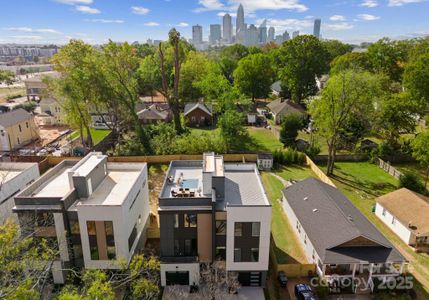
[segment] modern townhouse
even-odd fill
[[[343,279],[353,284],[352,289],[356,292],[358,287],[357,280],[360,284],[359,291],[366,289],[367,285],[373,288],[375,280],[388,281],[405,272],[404,266],[408,263],[398,251],[358,209],[336,188],[311,177],[285,188],[283,192],[282,206],[299,240],[308,260],[316,265],[317,274],[335,288],[340,286]]]
[[[14,210],[17,214],[23,232],[30,231],[37,237],[43,237],[57,245],[58,258],[53,264],[52,271],[55,283],[64,283],[66,276],[65,269],[72,267],[79,267],[103,269],[119,269],[122,262],[130,262],[133,254],[138,247],[145,242],[150,209],[149,205],[147,163],[107,163],[107,156],[94,151],[78,162],[70,160],[65,160],[47,172],[27,188],[15,197],[15,205]]]
[[[266,196],[256,164],[252,163],[224,163],[223,157],[212,153],[204,153],[203,160],[189,161],[171,161],[159,199],[161,278],[162,286],[178,284],[187,285],[198,285],[200,280],[200,265],[220,260],[227,272],[234,272],[242,286],[264,286],[268,268],[270,239],[271,215],[271,206]]]
[[[37,163],[28,163],[6,162],[0,162],[0,225],[9,217],[13,217],[12,210],[14,206],[14,196],[24,189],[30,184],[34,182],[40,175],[38,165]]]

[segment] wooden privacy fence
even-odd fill
[[[329,177],[312,161],[311,158],[306,155],[306,163],[311,169],[318,177],[321,181],[334,187],[336,187],[335,185]]]
[[[378,164],[380,168],[381,168],[388,173],[394,177],[398,179],[403,175],[403,173],[399,171],[390,164],[390,162],[383,161],[382,159],[378,158]]]
[[[316,266],[315,264],[305,263],[304,264],[298,263],[291,263],[279,264],[276,257],[274,249],[275,245],[275,243],[273,239],[271,239],[270,248],[270,256],[274,269],[276,275],[279,271],[283,271],[289,278],[307,277],[311,272],[311,274],[315,274]]]

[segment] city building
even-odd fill
[[[268,43],[276,41],[275,40],[275,29],[274,27],[270,27],[268,31],[268,35],[267,40]]]
[[[39,139],[39,133],[34,121],[33,115],[21,108],[8,112],[0,114],[0,152],[8,152],[17,150],[38,139]]]
[[[236,24],[236,43],[243,44],[244,44],[245,35],[246,29],[246,25],[244,19],[244,9],[242,5],[243,4],[240,4],[237,11]]]
[[[223,17],[223,42],[227,44],[231,44],[232,42],[233,28],[232,23],[232,19],[230,15],[231,14],[225,14]]]
[[[220,44],[222,37],[221,29],[221,25],[219,24],[211,24],[210,27],[210,32],[209,41],[210,45],[216,45]]]
[[[244,44],[247,46],[255,46],[259,44],[259,31],[257,27],[254,25],[252,24],[247,28],[245,36],[245,40]]]
[[[198,25],[194,25],[193,27],[192,25],[192,42],[194,46],[195,46],[199,45],[203,43],[203,30],[202,26]]]
[[[298,36],[299,36],[300,31],[299,33],[299,31],[294,31],[292,34],[292,38],[294,38]]]
[[[284,40],[283,35],[276,35],[275,39],[275,43],[278,45],[281,45],[282,44]]]
[[[375,215],[380,219],[398,236],[408,245],[410,245],[416,248],[429,248],[429,197],[428,197],[405,188],[402,188],[382,196],[376,200],[376,204]]]
[[[32,233],[35,239],[42,237],[55,244],[59,259],[53,262],[52,272],[55,283],[64,283],[69,269],[83,267],[87,269],[120,269],[123,263],[129,263],[134,253],[145,241],[150,209],[149,204],[147,163],[107,163],[107,156],[97,152],[92,152],[79,161],[69,160],[63,161],[47,172],[15,197],[15,206],[13,210],[17,215],[22,231]]]
[[[259,43],[263,45],[267,43],[267,28],[266,26],[267,22],[265,19],[260,26],[258,30],[259,30],[258,36],[259,40]]]
[[[290,35],[289,35],[288,31],[285,31],[283,34],[283,42],[289,40],[290,39]]]
[[[314,22],[313,35],[317,38],[319,39],[320,37],[321,23],[321,19],[315,19]]]
[[[14,198],[12,198],[27,186],[33,182],[40,176],[39,172],[38,163],[28,163],[6,162],[0,162],[0,225],[9,217],[13,217],[12,210],[14,206]]]
[[[161,277],[161,286],[178,284],[187,285],[198,285],[200,280],[200,264],[210,263],[214,261],[222,261],[228,274],[234,272],[242,286],[264,286],[268,268],[269,258],[271,216],[272,208],[266,196],[256,164],[240,163],[225,163],[222,156],[211,153],[204,153],[203,160],[187,161],[171,161],[166,178],[159,197],[160,241]]]
[[[382,282],[393,280],[404,273],[407,261],[400,253],[356,207],[336,188],[313,177],[304,180],[293,184],[283,190],[282,207],[288,218],[309,262],[316,264],[316,273],[327,281],[334,288],[338,282],[339,278],[348,278],[353,285],[352,291],[356,293],[355,277],[365,278],[367,285],[359,287],[359,291],[374,285],[374,280],[378,279]]]

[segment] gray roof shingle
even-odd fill
[[[306,114],[305,110],[301,105],[297,104],[290,100],[277,99],[267,104],[267,106],[274,114],[285,113],[293,113]]]
[[[25,110],[21,108],[17,109],[9,112],[0,114],[0,126],[2,126],[5,128],[9,127],[13,125],[32,118],[31,114]]]
[[[307,235],[321,259],[325,263],[355,262],[366,261],[374,262],[399,261],[405,261],[405,259],[381,233],[376,228],[339,190],[312,177],[292,185],[286,188],[282,191],[288,203],[294,212]],[[357,238],[362,238],[371,241],[375,245],[369,246],[364,245],[351,247],[342,245]]]
[[[212,116],[212,107],[210,104],[200,103],[202,102],[199,102],[195,103],[187,103],[185,106],[184,111],[184,115],[186,115],[195,110],[195,109],[199,109],[203,111],[209,115]]]

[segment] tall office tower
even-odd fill
[[[214,45],[220,43],[222,37],[221,34],[221,25],[219,24],[211,24],[210,27],[210,32],[209,41],[210,45]]]
[[[298,36],[299,36],[299,31],[294,31],[292,34],[292,38],[294,38]]]
[[[229,14],[225,14],[223,17],[223,41],[228,44],[232,43],[232,30],[233,32],[232,23],[232,19],[230,15]]]
[[[278,45],[281,45],[282,44],[284,40],[283,39],[283,35],[277,35],[275,38],[274,42]]]
[[[275,38],[275,29],[274,27],[270,27],[268,31],[268,36],[267,40],[268,44],[270,42],[274,42]]]
[[[198,25],[196,25],[192,27],[192,39],[193,45],[198,45],[202,44],[203,40],[203,31],[202,26]]]
[[[283,34],[283,41],[286,41],[290,39],[290,33],[289,35],[288,31],[285,31]]]
[[[259,43],[263,45],[267,43],[267,29],[266,25],[267,21],[265,19],[261,25],[260,24],[259,31]]]
[[[244,22],[244,9],[242,5],[243,4],[240,4],[237,11],[236,26],[236,43],[243,44],[244,44],[244,42],[246,34],[246,26]]]
[[[319,39],[320,37],[321,21],[321,19],[315,19],[314,24],[313,34],[315,37]]]
[[[259,31],[257,27],[254,25],[252,24],[247,28],[245,38],[245,43],[243,43],[247,46],[254,46],[259,44]]]

